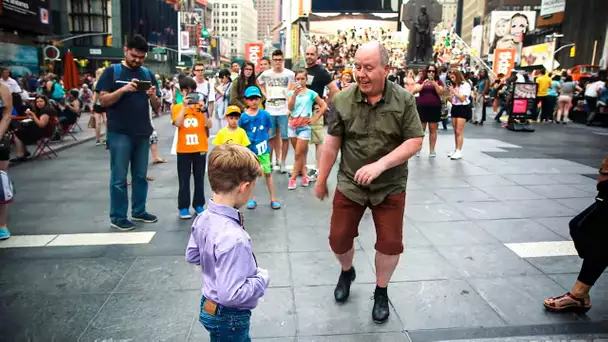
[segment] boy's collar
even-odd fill
[[[230,218],[237,222],[239,225],[243,226],[243,217],[239,210],[225,205],[216,203],[210,198],[207,205],[207,210],[213,213],[226,217]]]

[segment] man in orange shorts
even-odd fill
[[[407,161],[421,149],[422,141],[424,135],[413,96],[402,88],[387,80],[389,69],[389,53],[379,42],[363,44],[355,54],[355,76],[359,83],[333,96],[331,111],[327,114],[328,134],[320,163],[320,169],[315,191],[318,198],[322,200],[328,196],[327,179],[341,149],[341,158],[330,226],[329,244],[341,264],[342,270],[334,294],[336,302],[344,302],[349,298],[351,282],[356,278],[353,266],[354,250],[354,238],[358,236],[358,226],[366,208],[371,208],[377,235],[375,264],[376,268],[376,285],[372,315],[374,322],[383,324],[388,319],[389,311],[387,287],[403,249],[402,236],[406,186],[408,170]]]

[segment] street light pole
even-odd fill
[[[550,68],[549,72],[551,72],[554,70],[555,62],[555,55],[557,51],[556,52],[558,38],[561,38],[565,35],[557,33],[554,33],[550,35],[546,35],[548,36],[546,37],[552,39],[553,45],[553,47],[550,60]]]

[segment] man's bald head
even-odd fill
[[[306,48],[305,52],[305,56],[306,66],[309,67],[315,65],[318,57],[318,50],[316,46],[315,45],[311,45]]]
[[[366,56],[371,57],[370,54],[372,55],[376,54],[380,60],[380,66],[383,67],[388,66],[390,59],[388,50],[379,42],[369,42],[360,46],[355,55],[363,54]]]

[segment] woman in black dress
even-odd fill
[[[30,154],[27,150],[26,146],[35,144],[42,138],[49,127],[49,123],[51,122],[51,118],[57,115],[55,110],[50,106],[48,98],[42,94],[35,97],[35,105],[34,110],[28,109],[24,112],[28,117],[28,119],[22,121],[20,125],[15,132],[16,157],[11,161],[20,162],[27,160]]]

